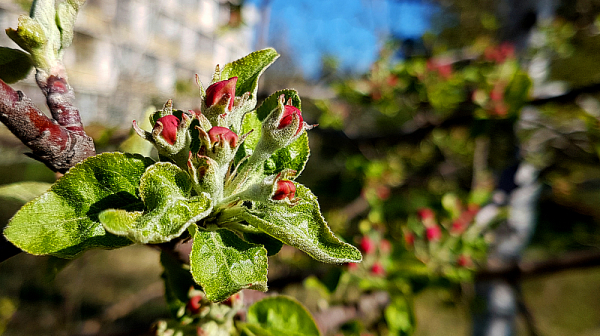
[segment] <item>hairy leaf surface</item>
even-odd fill
[[[118,153],[104,153],[87,159],[73,167],[44,194],[23,206],[11,220],[4,232],[7,239],[26,252],[38,255],[49,254],[65,258],[72,258],[84,251],[93,247],[108,248],[122,247],[132,242],[128,239],[107,233],[97,217],[103,211],[110,208],[138,211],[143,209],[142,200],[136,195],[140,179],[147,167],[154,163],[151,159],[137,155]]]
[[[202,286],[208,300],[221,302],[242,289],[249,288],[263,291],[267,291],[267,252],[264,246],[247,243],[229,230],[222,229],[215,231],[209,231],[197,230],[194,239],[192,251],[190,255],[190,262],[191,272],[196,282]]]

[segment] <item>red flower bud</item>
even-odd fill
[[[380,251],[385,254],[386,254],[390,252],[392,248],[391,244],[388,240],[384,239],[383,238],[380,242]]]
[[[223,141],[228,142],[231,148],[235,148],[238,140],[238,136],[234,132],[229,129],[224,127],[215,126],[210,129],[208,133],[211,143],[213,144],[222,140]]]
[[[356,263],[347,263],[346,266],[347,264],[348,271],[353,271],[357,269],[358,269],[358,264]]]
[[[233,107],[234,100],[235,94],[236,84],[238,77],[233,77],[227,80],[217,82],[209,86],[206,90],[205,103],[207,107],[211,107],[219,102],[225,94],[228,94],[230,98],[228,108],[230,111]]]
[[[414,244],[415,238],[414,234],[410,232],[406,232],[404,235],[404,239],[406,244],[409,246],[413,246]]]
[[[369,254],[373,253],[375,250],[375,245],[372,240],[365,236],[364,238],[363,236],[360,242],[360,248],[364,253]]]
[[[457,261],[457,265],[461,267],[468,267],[472,265],[472,261],[469,255],[462,254],[458,257]]]
[[[385,270],[381,264],[382,263],[376,262],[371,268],[371,274],[375,275],[376,276],[384,276],[385,274]]]
[[[418,210],[418,214],[421,219],[421,220],[426,221],[424,220],[434,219],[435,214],[434,213],[430,208],[422,208]]]
[[[442,233],[440,227],[436,225],[435,226],[431,226],[426,228],[426,236],[428,241],[433,241],[431,242],[439,241],[441,238]]]
[[[292,201],[295,196],[296,188],[293,182],[292,181],[284,180],[280,180],[278,181],[277,182],[277,188],[274,195],[272,197],[273,200],[282,200],[286,198],[287,198]]]
[[[202,296],[200,295],[195,296],[191,297],[187,304],[187,309],[194,315],[198,314],[200,311],[202,305],[201,304]]]
[[[289,105],[285,105],[284,111],[281,119],[278,126],[278,130],[286,127],[291,124],[294,119],[294,115],[296,115],[299,119],[299,124],[298,129],[295,134],[296,135],[300,133],[303,128],[303,120],[301,112],[299,109],[293,106]]]
[[[221,303],[230,307],[231,307],[238,301],[240,300],[240,295],[241,294],[237,293],[231,296]]]
[[[177,129],[179,125],[180,121],[176,116],[172,115],[167,115],[162,117],[157,120],[157,124],[153,127],[156,128],[159,121],[162,125],[162,129],[161,134],[164,139],[168,143],[172,145],[176,142],[177,133]]]

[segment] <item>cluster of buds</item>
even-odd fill
[[[186,111],[174,110],[171,99],[151,118],[155,126],[150,133],[139,128],[134,120],[133,126],[138,134],[154,144],[162,160],[170,161],[189,173],[196,194],[207,193],[211,196],[214,209],[228,208],[245,200],[283,202],[294,205],[296,186],[290,179],[297,173],[289,169],[275,175],[265,177],[263,167],[266,160],[276,151],[287,146],[300,137],[303,130],[311,128],[304,121],[300,110],[292,105],[291,99],[286,102],[283,94],[278,100],[278,104],[263,121],[261,130],[251,130],[261,132],[260,138],[251,156],[236,160],[236,154],[250,133],[240,134],[244,116],[254,108],[254,103],[249,99],[250,93],[246,92],[236,97],[237,76],[222,80],[218,66],[212,84],[204,91],[199,83],[203,97],[200,111]]]
[[[363,254],[363,262],[359,264],[353,263],[347,264],[348,270],[357,275],[366,275],[374,277],[384,277],[386,274],[386,266],[391,262],[390,257],[392,246],[388,240],[383,238],[379,232],[374,231],[367,235],[363,236],[360,238],[358,246]]]
[[[444,218],[439,221],[434,211],[430,208],[422,208],[417,211],[417,217],[412,226],[403,228],[404,242],[407,249],[413,252],[418,259],[435,269],[441,270],[448,266],[453,266],[459,268],[473,268],[475,265],[472,258],[472,253],[478,253],[479,240],[483,239],[477,227],[473,225],[479,209],[478,205],[470,204],[465,208],[455,196],[448,197],[445,205],[446,211],[450,214],[450,218]]]
[[[513,44],[505,42],[497,46],[489,46],[485,49],[483,57],[488,61],[499,63],[503,63],[508,59],[515,58],[515,48]]]

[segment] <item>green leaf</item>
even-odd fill
[[[115,236],[105,231],[98,218],[99,213],[110,208],[117,208],[129,210],[143,210],[143,204],[137,193],[139,181],[145,169],[153,163],[151,159],[136,155],[117,153],[104,153],[87,159],[73,167],[44,194],[23,206],[11,220],[4,232],[7,239],[26,252],[38,255],[49,254],[65,258],[72,258],[84,251],[93,247],[114,248],[125,246],[131,243],[128,239]]]
[[[33,67],[29,54],[19,50],[5,47],[0,47],[0,79],[7,83],[14,83],[27,77]]]
[[[258,85],[258,81],[263,72],[280,56],[273,48],[268,48],[262,50],[256,51],[242,58],[227,64],[223,67],[221,75],[222,79],[228,79],[237,76],[238,78],[236,86],[236,95],[241,95],[248,91],[251,94],[250,99],[255,101]]]
[[[28,202],[41,195],[51,187],[51,184],[43,182],[33,182],[30,181],[26,182],[21,182],[0,186],[0,199],[11,200],[19,203],[24,204]]]
[[[191,197],[192,183],[187,173],[174,164],[167,162],[159,162],[148,168],[141,178],[140,185],[140,195],[145,205],[147,211],[143,213],[139,211],[131,212],[120,209],[110,209],[100,213],[99,218],[106,230],[116,235],[124,236],[137,243],[146,244],[154,244],[167,242],[178,237],[193,223],[207,216],[212,209],[212,203],[208,194],[204,193],[198,196]]]
[[[316,336],[321,335],[310,313],[299,302],[292,298],[284,296],[275,296],[266,298],[255,303],[248,309],[246,327],[252,331],[257,335],[267,335]]]
[[[222,229],[215,231],[209,231],[197,230],[194,239],[192,250],[190,256],[190,262],[191,272],[196,282],[202,286],[208,300],[221,302],[242,289],[248,288],[263,291],[267,291],[267,269],[268,265],[267,252],[264,246],[247,243],[230,231]]]
[[[360,262],[362,258],[361,254],[357,248],[338,239],[331,231],[321,214],[316,196],[307,188],[295,182],[297,203],[293,207],[285,203],[272,202],[267,204],[258,202],[255,209],[249,210],[242,217],[251,225],[288,245],[293,246],[305,252],[317,260],[330,263]]]

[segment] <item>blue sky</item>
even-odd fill
[[[331,54],[339,60],[342,68],[360,72],[366,71],[375,59],[382,42],[392,33],[404,37],[419,37],[430,27],[431,5],[419,0],[392,1],[386,0],[272,0],[269,39],[270,44],[276,39],[284,38],[288,44],[294,60],[298,63],[307,77],[315,77],[319,72],[321,58],[323,54]],[[263,0],[249,0],[250,3],[260,5]]]

